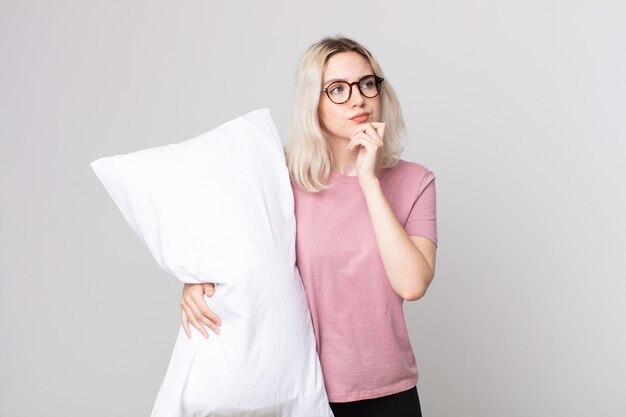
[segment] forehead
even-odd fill
[[[323,84],[335,80],[350,80],[355,81],[366,75],[374,74],[373,73],[372,69],[366,58],[359,54],[360,53],[350,51],[337,53],[331,56],[326,63],[323,73]]]

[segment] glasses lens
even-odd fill
[[[327,87],[328,96],[333,102],[337,103],[341,103],[347,100],[350,94],[350,85],[346,82],[339,81],[331,84]]]
[[[379,93],[378,88],[378,84],[374,75],[368,76],[363,78],[359,83],[359,88],[362,94],[366,97],[371,98],[375,97]]]

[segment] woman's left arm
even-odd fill
[[[433,278],[435,269],[436,247],[435,243],[425,237],[417,236],[408,236],[402,225],[398,221],[383,192],[378,178],[374,175],[378,151],[383,146],[385,123],[373,122],[359,127],[351,137],[346,150],[351,151],[358,147],[357,164],[357,173],[360,185],[366,200],[380,255],[382,259],[384,268],[392,287],[399,296],[406,300],[412,301],[421,298],[425,293]]]
[[[360,184],[367,203],[380,255],[382,259],[385,271],[393,289],[405,300],[413,301],[422,297],[425,293],[434,276],[436,255],[436,246],[430,239],[419,236],[408,236],[405,230],[396,217],[381,188],[378,178],[372,178]]]

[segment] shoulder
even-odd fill
[[[434,181],[435,177],[434,173],[429,169],[418,163],[399,159],[394,166],[389,169],[388,176],[408,180],[413,183],[417,183],[421,185],[426,185],[431,182]]]

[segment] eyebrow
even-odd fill
[[[322,84],[324,85],[335,82],[339,81],[343,81],[347,82],[347,80],[343,79],[333,79],[325,81]],[[370,74],[366,74],[361,76],[359,79],[360,80],[365,77],[375,75],[372,73]]]

